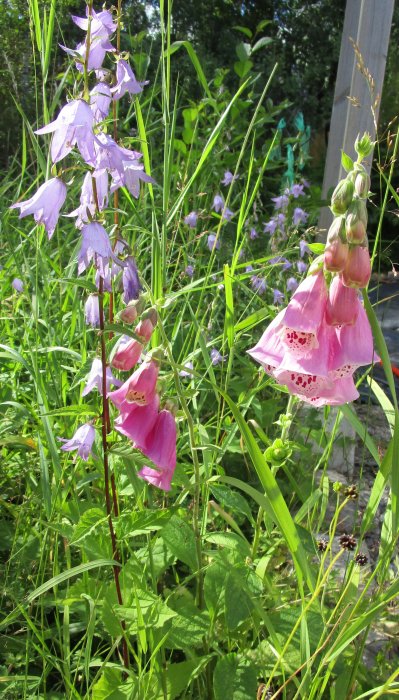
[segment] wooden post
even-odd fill
[[[379,110],[379,101],[375,104],[376,97],[381,96],[393,13],[394,0],[347,0],[335,90],[322,192],[323,199],[327,198],[329,190],[344,176],[345,172],[341,165],[341,150],[355,158],[354,143],[357,135],[368,131],[374,141]],[[320,239],[325,239],[326,232],[332,220],[332,215],[328,207],[323,207],[319,219]],[[364,75],[366,70],[374,83],[372,94],[370,92],[370,82]],[[356,43],[363,61],[356,55],[351,39]],[[372,157],[372,153],[365,164],[370,172]],[[372,112],[374,106],[374,117]]]

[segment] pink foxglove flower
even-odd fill
[[[366,287],[371,277],[371,268],[370,257],[368,247],[358,246],[350,246],[347,261],[344,269],[342,273],[342,280],[344,285],[349,287],[360,288]]]
[[[158,415],[152,431],[147,436],[144,444],[141,449],[146,456],[158,467],[169,471],[173,471],[176,465],[176,425],[174,416],[169,410],[162,410]]]
[[[95,437],[95,431],[92,425],[87,423],[78,428],[73,436],[70,440],[58,438],[61,441],[66,443],[60,448],[65,451],[72,451],[77,450],[78,455],[86,462],[92,452],[92,447]]]
[[[143,339],[148,343],[151,338],[152,334],[154,330],[154,325],[150,318],[145,318],[139,322],[135,330],[135,332],[139,337]]]
[[[60,210],[65,201],[67,190],[66,186],[60,178],[52,178],[39,187],[36,193],[29,199],[23,202],[13,204],[10,208],[20,208],[20,212],[19,219],[33,213],[36,223],[44,225],[50,239],[54,232],[59,216]]]
[[[70,102],[62,108],[57,118],[52,122],[38,130],[34,133],[41,134],[45,134],[54,132],[51,143],[51,152],[52,162],[56,163],[68,155],[76,143],[84,160],[91,165],[95,165],[94,136],[92,129],[94,122],[94,117],[89,105],[81,99],[77,99]]]
[[[78,274],[80,274],[89,267],[91,261],[94,262],[102,277],[105,277],[105,269],[111,258],[117,265],[123,266],[121,260],[116,257],[114,253],[107,233],[103,226],[97,222],[91,222],[82,227],[82,244],[78,256]]]
[[[352,374],[358,367],[370,364],[379,360],[374,350],[373,338],[370,325],[365,311],[359,300],[357,299],[358,310],[357,317],[354,323],[339,327],[336,331],[336,335],[331,349],[330,366],[330,370],[333,376],[337,378],[345,377]]]
[[[311,275],[303,280],[294,293],[283,315],[283,323],[284,327],[282,338],[291,353],[303,354],[314,348],[318,348],[317,333],[324,316],[327,299],[327,289],[323,272],[319,270],[317,274]]]
[[[161,489],[167,492],[171,490],[171,481],[173,477],[173,470],[157,470],[147,466],[145,466],[138,472],[138,476],[139,476],[148,483]]]
[[[159,398],[156,393],[152,400],[147,404],[143,406],[136,404],[130,404],[130,411],[126,415],[118,417],[115,422],[115,429],[120,433],[129,438],[140,451],[145,444],[147,437],[154,427],[157,420],[159,405]]]
[[[101,396],[103,392],[102,375],[103,377],[102,368],[102,364],[100,358],[94,358],[90,371],[86,378],[86,386],[82,392],[82,396],[86,395],[96,388]],[[122,382],[114,377],[110,367],[106,367],[106,389],[108,394],[111,384],[115,386],[121,386]]]
[[[129,371],[136,365],[140,358],[143,348],[142,344],[133,338],[126,335],[123,335],[118,341],[111,357],[111,365],[115,368],[124,371]]]
[[[359,398],[359,394],[354,383],[352,376],[347,376],[347,377],[335,380],[331,388],[323,391],[321,395],[308,397],[302,395],[298,398],[316,407],[319,407],[327,405],[342,405],[346,403],[352,402]]]
[[[120,100],[126,93],[133,95],[141,93],[145,85],[148,84],[148,81],[142,82],[138,82],[129,64],[124,59],[119,59],[117,63],[116,74],[117,84],[112,90],[114,100]]]
[[[132,404],[145,405],[152,401],[156,392],[156,385],[158,377],[158,365],[154,361],[144,362],[120,388],[107,394],[116,407],[120,412],[122,416],[126,416],[132,408]]]
[[[330,286],[326,309],[326,319],[327,323],[333,326],[340,326],[354,323],[357,317],[359,309],[359,303],[356,290],[352,288],[344,286],[340,277],[337,274],[334,278]]]

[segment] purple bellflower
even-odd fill
[[[274,234],[277,228],[277,220],[273,217],[269,222],[265,223],[264,226],[263,232],[272,235]]]
[[[86,324],[95,327],[100,327],[99,303],[99,299],[97,294],[90,294],[87,299],[85,305],[85,316]]]
[[[145,85],[148,84],[148,81],[142,82],[138,82],[129,64],[125,60],[121,59],[117,61],[116,74],[117,85],[111,90],[114,100],[119,100],[126,93],[133,95],[141,93]]]
[[[188,361],[183,364],[185,369],[184,369],[179,372],[179,376],[184,377],[191,377],[193,373],[191,370],[193,370],[193,363],[192,361]]]
[[[66,443],[60,448],[65,451],[72,451],[77,450],[78,455],[86,462],[92,452],[92,447],[95,437],[95,429],[91,424],[85,423],[77,429],[75,433],[71,439],[57,438],[61,441]]]
[[[213,208],[218,214],[223,209],[224,205],[224,200],[222,196],[217,194],[214,198],[213,203]]]
[[[222,219],[226,220],[227,221],[231,221],[232,217],[234,216],[234,212],[228,208],[227,207],[223,209],[222,214]]]
[[[193,229],[195,228],[197,224],[198,216],[197,212],[193,211],[192,210],[184,219],[184,224],[188,225],[189,227]]]
[[[299,207],[294,208],[293,217],[293,224],[296,226],[302,223],[306,223],[307,219],[308,219],[308,215],[304,210]]]
[[[251,281],[251,285],[254,291],[260,295],[265,293],[267,287],[267,283],[265,279],[260,277],[256,275],[253,275],[250,280]]]
[[[192,278],[194,274],[194,266],[192,265],[187,265],[187,267],[185,269],[185,274],[190,278]]]
[[[299,286],[299,282],[293,277],[288,278],[288,279],[286,283],[286,287],[288,291],[295,292],[298,286]]]
[[[36,193],[29,199],[23,202],[13,204],[11,208],[20,208],[20,213],[19,218],[23,218],[28,215],[33,214],[37,224],[44,224],[50,240],[54,232],[59,216],[60,210],[64,203],[67,192],[66,186],[60,178],[52,178],[39,187]]]
[[[99,36],[97,37],[91,37],[87,65],[88,71],[97,70],[101,68],[107,51],[114,53],[115,49],[108,39]],[[68,54],[75,58],[75,63],[76,69],[83,74],[86,57],[87,46],[86,41],[82,41],[77,45],[75,49],[71,49],[61,44],[60,47]]]
[[[96,388],[101,396],[102,394],[102,364],[100,358],[94,358],[90,371],[86,378],[86,384],[82,392],[82,396],[85,396]],[[118,387],[122,386],[122,382],[113,376],[111,368],[107,366],[106,371],[106,386],[107,394],[110,390],[111,384]]]
[[[124,266],[121,260],[116,257],[114,253],[107,233],[103,226],[97,222],[91,222],[83,226],[82,231],[82,244],[78,256],[78,274],[80,274],[89,267],[91,261],[93,260],[103,279],[106,273],[105,268],[111,259],[120,266]]]
[[[301,258],[303,258],[305,254],[310,252],[310,250],[307,243],[304,239],[301,239],[299,242],[300,254]]]
[[[124,304],[127,304],[131,301],[138,299],[142,288],[140,282],[136,263],[133,256],[128,256],[125,261],[125,266],[122,273],[123,297]]]
[[[284,210],[287,206],[289,201],[289,197],[285,194],[282,195],[271,199],[274,203],[274,206],[276,210]]]
[[[207,245],[210,251],[216,250],[220,249],[220,241],[214,233],[208,235],[207,240]]]
[[[271,265],[278,265],[282,267],[280,268],[284,271],[291,268],[292,266],[291,262],[286,258],[282,256],[277,256],[270,259],[269,259],[268,263]]]
[[[24,284],[22,280],[18,278],[14,278],[14,279],[11,284],[11,285],[14,289],[16,291],[19,293],[22,293],[24,288]]]
[[[298,197],[303,195],[304,193],[304,184],[299,183],[292,185],[292,186],[289,191],[291,195],[295,198],[299,198]]]
[[[278,289],[274,289],[273,292],[273,301],[274,305],[278,305],[279,304],[284,303],[285,297],[285,295],[279,290]]]
[[[90,106],[96,123],[103,121],[108,116],[111,102],[112,100],[111,89],[108,84],[104,82],[100,82],[90,91]]]
[[[226,359],[226,356],[221,355],[221,354],[216,348],[212,348],[210,354],[211,362],[213,366],[215,366]]]
[[[84,160],[91,165],[95,165],[94,136],[92,129],[94,122],[94,117],[89,105],[81,99],[77,99],[70,102],[62,108],[58,116],[54,121],[43,127],[35,132],[37,134],[45,134],[54,132],[51,143],[51,152],[52,162],[56,163],[68,155],[76,143]]]
[[[307,271],[308,267],[308,266],[304,261],[300,260],[298,261],[297,262],[297,267],[298,273],[302,275],[303,274]]]
[[[77,228],[81,228],[84,224],[89,222],[88,211],[93,218],[97,208],[94,196],[92,178],[95,178],[98,207],[101,212],[108,205],[108,176],[107,172],[104,168],[103,170],[96,170],[92,172],[87,172],[83,181],[80,198],[80,206],[67,216],[77,216],[75,224]]]
[[[258,238],[258,234],[255,228],[253,226],[250,230],[249,236],[251,240],[256,240],[254,239]]]
[[[234,180],[238,178],[238,175],[232,175],[234,174],[227,170],[227,171],[224,172],[224,177],[221,181],[221,184],[225,186],[229,186]]]
[[[90,16],[92,17],[91,22],[90,33],[92,38],[103,37],[108,37],[117,30],[117,24],[113,22],[112,15],[108,10],[103,10],[97,13],[93,8]],[[73,15],[71,16],[74,23],[81,29],[87,32],[89,23],[88,18],[88,7],[86,10],[87,18],[83,18]]]

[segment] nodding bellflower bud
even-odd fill
[[[350,179],[346,178],[346,179],[340,181],[334,191],[331,200],[331,209],[334,215],[339,215],[344,214],[347,210],[352,201],[354,193],[354,184]]]

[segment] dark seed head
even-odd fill
[[[355,563],[362,567],[366,565],[368,561],[368,557],[365,555],[361,553],[358,553],[355,557],[354,559]]]
[[[341,547],[349,551],[353,551],[356,547],[356,538],[352,535],[351,535],[344,533],[344,534],[340,536],[339,541]]]
[[[327,548],[328,544],[328,540],[326,538],[322,538],[317,541],[317,547],[320,552],[325,552]]]
[[[351,485],[345,488],[345,496],[348,498],[355,500],[358,498],[358,490],[356,485]]]
[[[257,695],[257,699],[255,700],[270,700],[272,697],[274,693],[273,689],[269,686],[265,686],[267,685],[263,683],[258,687]]]

